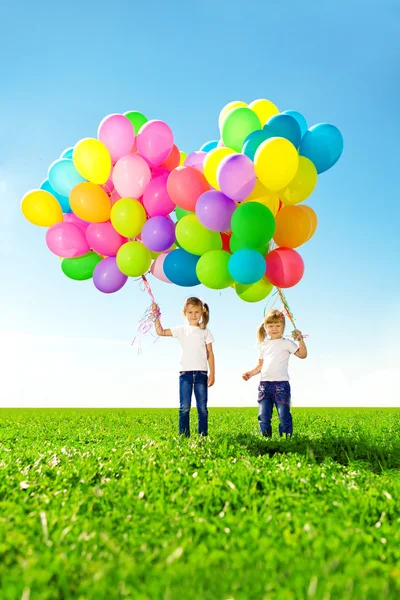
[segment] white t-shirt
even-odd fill
[[[203,329],[197,326],[192,326],[188,325],[171,328],[172,336],[180,341],[181,347],[180,371],[208,371],[206,345],[214,342],[214,338],[208,329]]]
[[[259,359],[263,359],[263,363],[261,373],[261,381],[289,381],[288,368],[288,363],[290,355],[295,353],[299,347],[294,341],[283,337],[278,339],[267,339],[259,345]]]

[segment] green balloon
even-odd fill
[[[247,302],[258,302],[264,300],[271,292],[274,286],[269,282],[269,280],[264,277],[254,284],[250,285],[245,285],[238,283],[235,284],[235,289],[238,296],[243,300]]]
[[[223,250],[212,250],[205,253],[198,261],[196,267],[196,274],[201,283],[207,287],[213,289],[223,289],[231,286],[234,281],[228,270],[228,265],[231,255],[227,252]]]
[[[247,107],[239,107],[233,109],[228,112],[223,121],[221,127],[221,134],[222,140],[225,146],[239,152],[241,152],[244,142],[248,135],[254,131],[263,129],[257,114]]]
[[[176,238],[178,243],[183,249],[192,254],[200,256],[212,250],[222,250],[222,239],[220,233],[211,231],[202,225],[195,214],[191,214],[181,218],[176,225]]]
[[[178,220],[179,220],[183,217],[194,213],[191,211],[186,210],[178,206],[176,206],[175,212]]]
[[[141,113],[137,111],[128,111],[123,114],[130,120],[130,121],[134,129],[135,135],[137,135],[140,129],[144,124],[148,122],[148,119]]]
[[[117,253],[116,260],[119,270],[124,274],[131,277],[138,277],[145,274],[149,269],[151,262],[151,253],[144,245],[137,241],[130,241],[121,246]]]
[[[239,205],[233,214],[231,224],[232,232],[252,249],[263,247],[272,239],[275,231],[275,219],[268,207],[258,202],[246,202]]]
[[[236,235],[232,234],[230,238],[230,249],[232,253],[244,248],[251,248],[253,247],[242,240]],[[255,249],[264,256],[268,255],[269,247],[269,243],[264,245],[253,249]]]
[[[64,258],[61,262],[61,267],[64,274],[71,279],[79,281],[86,280],[92,278],[95,267],[103,258],[91,250],[87,254],[74,258]]]

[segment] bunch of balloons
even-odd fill
[[[274,287],[291,287],[299,282],[305,269],[302,259],[295,249],[311,238],[318,224],[316,214],[309,206],[299,205],[314,191],[318,175],[336,163],[342,151],[343,141],[340,132],[333,125],[321,124],[308,129],[304,117],[295,111],[281,112],[268,100],[258,100],[248,105],[242,102],[229,103],[221,112],[219,120],[221,139],[204,145],[188,156],[177,148],[171,128],[163,121],[149,120],[138,111],[109,115],[99,125],[97,138],[86,138],[66,150],[49,168],[47,178],[38,189],[29,191],[22,200],[22,213],[32,224],[47,227],[46,242],[49,250],[61,258],[61,269],[65,275],[74,280],[92,279],[96,288],[103,293],[112,293],[122,289],[129,277],[137,278],[150,272],[158,279],[181,286],[204,285],[213,289],[234,287],[239,297],[250,303],[264,299]]]

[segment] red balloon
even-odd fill
[[[268,279],[275,287],[286,288],[292,287],[298,283],[302,278],[304,273],[304,261],[298,252],[291,248],[280,247],[270,252],[266,258],[266,270],[265,274]]]
[[[175,169],[171,172],[168,178],[167,187],[168,194],[174,203],[183,209],[195,212],[196,203],[199,197],[205,192],[210,190],[210,186],[202,173],[193,167],[182,166]]]
[[[163,168],[168,169],[166,170],[171,171],[180,165],[180,152],[176,145],[174,145],[168,157],[161,163],[160,167]]]
[[[230,245],[231,233],[221,233],[221,237],[223,245],[223,247],[222,249],[230,254],[232,254],[230,247]]]

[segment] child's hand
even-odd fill
[[[296,329],[295,329],[292,334],[295,340],[297,341],[301,341],[303,338],[302,332],[300,330]]]
[[[249,372],[247,372],[243,374],[242,378],[246,381],[248,381],[252,376],[253,375]]]
[[[159,315],[160,311],[159,306],[155,303],[153,301],[152,306],[152,311],[155,316]]]
[[[213,375],[209,375],[208,380],[208,387],[212,387],[214,385],[215,381],[215,376]]]

